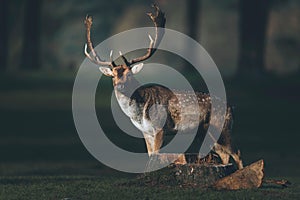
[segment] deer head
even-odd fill
[[[125,64],[120,65],[116,65],[112,59],[112,55],[113,51],[110,52],[110,61],[106,61],[102,60],[93,47],[90,36],[90,32],[92,24],[92,16],[87,16],[85,20],[86,32],[86,37],[87,41],[84,52],[87,57],[95,64],[100,65],[99,69],[104,75],[112,77],[114,88],[122,92],[125,88],[129,88],[129,85],[136,84],[137,82],[132,76],[140,71],[143,67],[143,63],[138,63],[146,60],[152,56],[156,50],[156,48],[160,42],[164,34],[164,31],[159,31],[158,27],[164,28],[166,20],[164,14],[157,5],[153,5],[156,11],[155,14],[151,13],[147,13],[147,14],[153,22],[156,28],[154,41],[150,35],[149,36],[150,42],[149,46],[145,55],[128,61],[123,54],[119,52],[120,56]],[[89,54],[87,50],[89,48],[90,52]]]

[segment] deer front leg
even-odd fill
[[[186,164],[186,162],[185,155],[183,154],[159,154],[159,151],[163,143],[163,138],[164,134],[163,130],[160,130],[160,131],[153,135],[147,134],[148,133],[143,133],[145,140],[147,148],[148,154],[150,156],[154,154],[156,154],[157,158],[161,160],[162,161],[167,161],[174,160],[174,158],[178,158],[173,162],[176,164]]]
[[[154,139],[153,136],[146,133],[143,133],[147,149],[148,154],[150,157],[152,153],[153,154],[154,149],[153,147],[153,143]]]
[[[159,153],[159,151],[163,143],[163,137],[164,133],[163,130],[161,130],[155,134],[154,137],[154,153]]]
[[[149,161],[147,163],[146,167],[146,171],[151,170],[152,167],[157,165],[158,163],[162,163],[160,162],[162,158],[161,157],[158,153],[160,148],[162,144],[162,137],[163,133],[161,132],[160,132],[156,134],[150,134],[143,132],[145,133],[143,133],[146,144],[147,149],[149,157]]]
[[[164,134],[163,130],[160,130],[156,135],[155,133],[154,142],[154,153],[159,155],[160,159],[167,162],[171,160],[174,160],[174,157],[178,157],[177,158],[174,162],[176,164],[186,164],[185,155],[183,154],[159,154],[159,152],[160,149],[163,143],[163,138]]]
[[[158,154],[161,147],[163,143],[163,130],[161,130],[154,134],[143,133],[145,140],[148,153],[149,156],[153,154],[154,153]]]

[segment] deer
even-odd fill
[[[149,33],[150,44],[145,55],[129,60],[120,52],[120,57],[124,64],[117,64],[112,58],[112,50],[110,54],[110,61],[102,60],[94,48],[91,39],[92,16],[86,16],[85,20],[86,34],[86,43],[84,49],[85,56],[93,63],[99,66],[99,70],[106,76],[111,77],[116,98],[121,109],[130,119],[134,126],[142,132],[144,137],[149,156],[158,154],[165,140],[165,136],[167,132],[185,131],[191,128],[200,127],[200,135],[204,135],[210,122],[211,108],[211,98],[209,94],[200,92],[196,92],[196,100],[192,101],[191,91],[178,91],[174,92],[163,86],[156,84],[140,85],[138,81],[133,76],[141,71],[143,67],[143,62],[150,58],[155,52],[164,34],[163,28],[165,27],[166,19],[164,14],[157,5],[153,5],[155,11],[147,14],[155,25],[155,35],[154,40]],[[235,150],[232,145],[231,138],[233,119],[233,109],[229,104],[226,110],[225,121],[219,140],[215,140],[213,151],[220,157],[222,164],[228,164],[232,157],[238,170],[244,167],[240,158],[240,152]],[[165,124],[159,127],[154,123],[155,119],[150,119],[150,115],[151,107],[155,104],[162,106],[166,111]],[[174,163],[179,164],[186,164],[187,160],[185,155],[182,153]],[[161,114],[158,110],[152,109],[152,116],[159,119]],[[196,110],[201,113],[198,118],[192,118],[195,114]],[[130,88],[138,88],[134,91]],[[194,109],[197,105],[199,109]]]

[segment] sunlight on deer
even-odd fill
[[[157,27],[164,28],[166,20],[164,13],[160,10],[158,6],[154,5],[155,13],[146,13],[153,22],[155,26],[155,35],[154,40],[149,34],[149,46],[145,55],[128,61],[125,56],[120,52],[119,53],[124,64],[118,66],[112,59],[113,50],[110,53],[110,61],[103,61],[94,49],[90,36],[90,32],[92,24],[92,16],[87,16],[85,20],[87,42],[85,46],[84,52],[87,57],[92,62],[100,66],[99,69],[104,75],[112,77],[115,94],[119,105],[124,113],[129,117],[134,126],[140,130],[144,136],[149,156],[158,154],[165,141],[165,134],[170,132],[176,134],[177,131],[187,132],[199,126],[200,138],[205,136],[209,123],[216,127],[220,127],[218,120],[219,115],[217,111],[216,119],[211,120],[210,117],[212,111],[211,104],[212,98],[217,98],[201,92],[179,91],[174,92],[163,86],[156,84],[146,85],[142,85],[132,76],[142,70],[143,66],[141,62],[146,60],[153,55],[164,34],[164,30]],[[236,165],[239,169],[244,167],[240,158],[239,151],[234,151],[231,142],[231,133],[233,121],[233,111],[231,107],[227,106],[225,121],[220,138],[215,140],[213,151],[218,154],[224,165],[230,163],[230,157],[234,160]],[[182,154],[174,163],[183,164],[187,163],[186,155]],[[200,148],[202,142],[198,142],[196,148]],[[138,88],[134,92],[132,88]]]

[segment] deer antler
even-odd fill
[[[162,29],[158,29],[158,27],[164,28],[165,26],[166,19],[165,18],[165,14],[161,11],[157,5],[152,5],[155,9],[155,14],[151,13],[146,14],[150,17],[154,24],[156,29],[155,30],[155,37],[154,41],[150,35],[149,34],[150,43],[146,54],[143,56],[127,61],[127,60],[121,52],[120,51],[120,55],[123,60],[127,66],[143,61],[151,57],[157,49],[158,44],[160,43],[164,34],[164,30]],[[92,62],[98,65],[114,67],[116,66],[114,62],[113,60],[112,62],[112,53],[110,54],[110,58],[111,58],[110,62],[102,60],[95,50],[94,51],[93,45],[91,41],[90,34],[92,23],[92,18],[91,16],[87,16],[85,20],[86,32],[86,36],[87,42],[85,45],[84,53]],[[92,55],[86,51],[88,47]]]
[[[93,45],[91,41],[90,34],[91,36],[90,32],[92,24],[92,17],[90,16],[86,16],[84,24],[85,24],[86,28],[86,36],[87,42],[85,45],[84,52],[87,57],[94,63],[98,65],[114,67],[115,65],[113,61],[111,60],[110,62],[101,60],[101,59],[95,50],[94,51]],[[88,47],[91,52],[92,56],[87,51],[87,49]],[[112,53],[111,51],[110,58],[112,58]]]
[[[147,13],[148,16],[150,17],[154,24],[156,29],[155,30],[155,37],[154,41],[150,35],[149,34],[150,43],[146,54],[143,56],[133,59],[128,62],[125,57],[122,57],[124,61],[130,65],[143,61],[151,57],[157,49],[156,49],[158,45],[161,41],[164,34],[164,30],[162,29],[158,29],[158,27],[164,28],[165,26],[166,19],[165,18],[165,14],[160,10],[158,6],[154,4],[154,5],[151,6],[154,7],[156,12],[155,14],[151,13]]]

